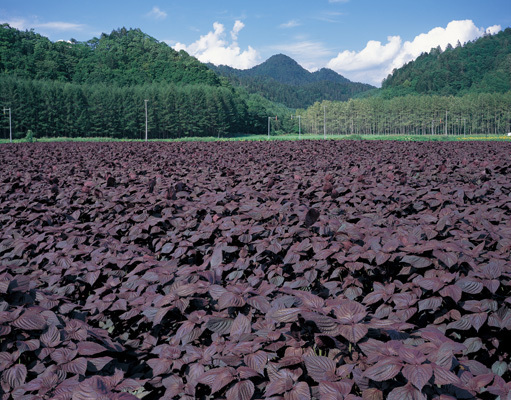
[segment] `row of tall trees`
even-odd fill
[[[326,127],[327,134],[438,134],[460,135],[465,134],[503,134],[511,132],[511,92],[505,93],[491,93],[471,94],[459,97],[449,96],[424,96],[411,95],[386,99],[375,97],[364,99],[352,99],[347,102],[318,102],[305,110],[297,110],[297,114],[302,116],[302,132],[319,134],[324,133]]]
[[[150,138],[177,138],[189,136],[221,136],[239,133],[266,133],[267,115],[279,115],[281,121],[289,110],[274,104],[259,96],[236,92],[232,88],[199,84],[193,85],[177,85],[169,83],[150,84],[131,86],[117,86],[100,84],[82,85],[53,81],[27,80],[0,74],[0,100],[3,107],[12,108],[12,127],[15,137],[24,137],[30,129],[38,137],[83,137],[142,138],[145,134],[145,118],[144,101],[148,99],[148,129]],[[6,138],[9,134],[8,117],[0,116],[0,137]]]

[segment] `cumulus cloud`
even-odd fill
[[[150,12],[145,15],[148,17],[153,18],[158,20],[162,20],[166,18],[167,17],[167,13],[166,12],[161,10],[159,7],[155,6],[154,6]]]
[[[242,51],[237,41],[239,33],[245,26],[241,21],[237,20],[230,32],[231,42],[226,40],[227,35],[223,24],[216,22],[213,25],[213,30],[202,36],[195,42],[189,45],[181,43],[177,43],[172,47],[177,50],[184,50],[197,58],[202,62],[209,62],[218,65],[226,65],[240,69],[246,69],[255,66],[259,60],[259,53],[249,45],[247,49]]]
[[[369,41],[364,49],[358,52],[345,50],[328,62],[327,67],[340,73],[352,80],[367,82],[379,86],[381,82],[394,68],[398,68],[415,59],[423,53],[439,46],[443,51],[449,45],[456,46],[458,40],[462,44],[480,37],[486,33],[493,34],[500,31],[501,27],[497,25],[486,28],[477,28],[472,20],[452,21],[444,28],[438,27],[417,36],[411,41],[402,42],[400,36],[388,36],[386,45],[378,41]]]

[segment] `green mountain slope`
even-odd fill
[[[485,36],[473,42],[469,42],[463,46],[449,47],[444,51],[439,48],[433,49],[428,53],[424,53],[415,60],[396,70],[382,83],[383,92],[391,95],[414,94],[461,95],[469,93],[503,93],[511,90],[511,27],[497,34]]]
[[[92,84],[99,83],[107,83],[121,85],[130,85],[160,82],[187,84],[203,84],[220,86],[220,79],[200,62],[183,51],[179,52],[136,29],[118,29],[109,34],[102,34],[100,38],[94,38],[86,42],[64,41],[54,42],[32,31],[20,31],[5,24],[0,26],[0,73],[12,75],[22,78],[52,80],[67,82]]]
[[[271,57],[265,62],[250,69],[244,70],[235,69],[227,66],[216,66],[207,64],[212,70],[225,77],[234,85],[246,88],[251,93],[258,93],[273,101],[279,102],[293,108],[304,108],[317,101],[328,100],[345,101],[357,94],[374,88],[372,85],[352,82],[333,71],[325,68],[312,73],[303,68],[295,61],[289,57],[282,54],[278,54]]]

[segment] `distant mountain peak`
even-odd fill
[[[234,84],[246,87],[249,91],[262,94],[271,100],[296,108],[309,106],[316,101],[329,100],[347,100],[356,94],[374,88],[370,85],[352,82],[329,68],[322,68],[316,72],[311,72],[304,68],[292,58],[284,54],[275,54],[262,63],[246,70],[235,69],[227,66],[214,66],[210,64],[208,66],[217,73],[226,77]]]

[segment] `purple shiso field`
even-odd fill
[[[0,149],[0,392],[1,399],[242,399],[328,400],[511,399],[511,146],[506,143],[298,141],[294,142],[170,143],[66,143],[3,145]]]

